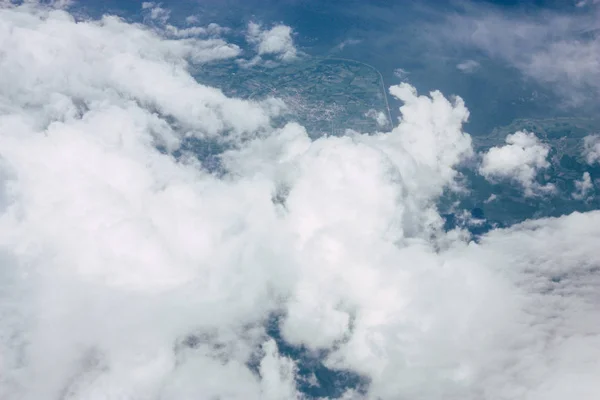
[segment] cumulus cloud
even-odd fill
[[[146,17],[147,22],[150,22],[154,29],[160,34],[174,38],[187,38],[208,36],[213,37],[217,37],[230,32],[229,28],[223,27],[215,23],[211,23],[207,26],[196,26],[194,25],[183,28],[167,23],[170,18],[171,10],[163,8],[160,4],[149,2],[142,2],[142,10]],[[187,16],[185,20],[188,25],[195,24],[198,20],[197,16]],[[229,45],[230,48],[237,50],[235,54],[231,55],[231,57],[238,55],[241,52],[237,46]]]
[[[281,24],[276,25],[269,29],[264,29],[261,25],[251,21],[248,25],[246,40],[250,43],[254,45],[259,56],[272,55],[282,61],[292,61],[297,58],[298,54],[292,36],[293,32],[291,27]]]
[[[475,244],[464,231],[445,232],[436,202],[445,191],[459,189],[457,168],[473,155],[471,139],[461,128],[470,115],[461,98],[447,99],[439,91],[420,96],[410,84],[394,85],[389,92],[402,102],[400,122],[390,133],[311,139],[299,124],[271,127],[275,101],[256,103],[228,97],[193,80],[186,68],[195,58],[196,41],[168,39],[147,28],[112,17],[76,23],[69,14],[30,4],[0,10],[0,150],[0,399],[195,399],[199,398],[300,399],[301,367],[266,327],[274,321],[287,346],[298,345],[313,354],[312,362],[362,376],[365,388],[349,388],[341,398],[498,399],[559,400],[568,396],[595,400],[600,369],[600,309],[597,242],[600,235],[600,212],[531,221],[485,235]],[[227,150],[220,155],[223,171],[218,175],[204,169],[195,155],[174,152],[189,135],[225,142]],[[526,133],[509,140],[527,154],[541,145]],[[541,165],[534,156],[520,157],[531,166]],[[215,49],[209,46],[203,59],[214,59]]]
[[[198,22],[199,21],[199,17],[196,15],[190,15],[185,18],[185,22],[188,24],[194,24]]]
[[[573,198],[578,200],[587,199],[589,194],[594,188],[589,172],[585,172],[583,175],[581,180],[575,181],[575,191],[572,195]]]
[[[550,184],[544,185],[540,185],[536,180],[539,171],[549,167],[550,165],[547,158],[550,149],[548,145],[543,143],[537,138],[535,134],[528,132],[520,131],[506,137],[506,145],[502,146],[493,147],[483,154],[481,165],[478,172],[487,179],[492,181],[499,180],[511,180],[520,184],[523,188],[526,196],[532,196],[541,192],[546,192],[554,190],[554,186]]]
[[[600,135],[596,134],[597,135],[590,135],[585,137],[583,143],[584,148],[583,149],[583,155],[589,165],[591,165],[597,162],[600,162]]]
[[[156,21],[163,24],[169,20],[170,16],[170,10],[164,8],[159,4],[152,2],[142,2],[142,10],[146,11],[147,17],[151,20]]]
[[[202,63],[237,56],[239,49],[219,39],[200,40],[196,39],[176,40],[165,40],[150,30],[144,30],[109,15],[97,21],[75,23],[71,16],[62,11],[30,11],[28,6],[15,10],[2,10],[5,21],[2,28],[5,46],[20,45],[21,49],[11,52],[11,56],[1,60],[4,71],[16,71],[33,56],[53,62],[49,65],[35,64],[14,78],[8,72],[0,77],[6,96],[15,96],[12,105],[7,102],[7,107],[16,107],[20,104],[29,104],[34,115],[38,115],[40,124],[49,123],[54,116],[68,111],[73,115],[80,113],[107,96],[117,102],[137,101],[154,108],[156,112],[178,118],[182,128],[187,130],[190,135],[205,136],[228,130],[233,134],[251,132],[269,124],[269,117],[262,105],[226,98],[219,90],[198,84],[187,72],[188,63]],[[172,70],[173,79],[158,81],[156,77],[163,75]],[[21,93],[23,87],[30,87],[27,98]],[[80,47],[90,47],[85,54],[81,54]],[[48,103],[48,96],[53,96],[55,100]],[[138,57],[131,57],[134,50]],[[41,79],[44,85],[36,84]]]

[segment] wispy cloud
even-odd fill
[[[473,73],[480,68],[480,63],[474,60],[467,60],[465,61],[460,63],[456,66],[459,71],[460,69],[460,71],[468,74]]]
[[[335,49],[342,50],[348,46],[356,45],[362,43],[362,40],[358,39],[354,39],[350,38],[343,41],[334,48],[337,48]]]
[[[481,51],[518,69],[527,77],[550,86],[573,104],[578,104],[586,100],[600,97],[600,18],[600,9],[595,5],[590,4],[586,13],[577,13],[574,8],[563,12],[543,10],[535,14],[524,14],[517,11],[505,10],[489,6],[474,5],[467,3],[464,12],[446,18],[446,23],[438,39]]]
[[[595,134],[591,135],[585,137],[583,141],[583,155],[589,165],[600,162],[600,134]]]

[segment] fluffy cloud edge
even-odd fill
[[[520,184],[526,196],[531,197],[537,194],[552,193],[556,188],[551,184],[543,185],[537,182],[537,174],[542,170],[547,168],[551,165],[547,160],[550,148],[547,144],[541,142],[533,132],[519,131],[515,133],[507,135],[504,146],[495,146],[483,153],[479,173],[487,179],[493,182],[499,180],[511,180]]]

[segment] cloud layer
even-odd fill
[[[149,28],[108,16],[96,21],[75,21],[69,13],[30,4],[0,9],[0,231],[0,399],[192,399],[205,398],[284,399],[301,398],[298,361],[285,356],[265,326],[276,314],[281,335],[289,345],[303,346],[327,367],[360,374],[368,384],[365,392],[349,389],[345,398],[514,399],[596,399],[600,367],[600,298],[599,211],[534,221],[486,234],[475,244],[463,230],[445,231],[436,204],[445,191],[462,190],[458,167],[473,156],[471,139],[461,128],[470,115],[461,98],[448,99],[438,91],[421,96],[407,83],[392,87],[389,92],[403,103],[400,122],[390,133],[311,139],[298,123],[274,128],[272,118],[282,105],[274,99],[252,102],[226,97],[220,90],[197,83],[188,72],[189,65],[235,56],[236,48],[220,39],[174,39]],[[544,167],[545,149],[532,136],[517,132],[505,146],[484,155],[483,171],[498,172],[498,155],[520,153],[509,169],[524,185],[530,181],[529,170]],[[188,137],[209,138],[225,144],[220,175],[206,171],[193,153],[177,151]],[[284,45],[259,29],[263,53],[288,54]]]

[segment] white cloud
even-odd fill
[[[469,74],[474,72],[480,68],[480,63],[476,61],[472,60],[466,60],[466,61],[459,63],[456,67],[462,72]]]
[[[489,180],[507,179],[517,182],[523,187],[526,196],[532,196],[538,193],[552,191],[554,190],[554,186],[550,184],[541,186],[536,180],[537,175],[540,170],[548,168],[550,164],[546,159],[550,149],[548,145],[543,143],[532,133],[520,131],[506,137],[506,145],[498,147],[493,147],[483,154],[482,163],[479,169],[479,173]]]
[[[496,200],[497,200],[497,195],[493,194],[492,194],[488,197],[489,198],[485,200],[484,203],[490,203]]]
[[[583,155],[589,165],[591,165],[597,162],[600,162],[600,135],[596,134],[597,135],[589,135],[584,138],[583,149]]]
[[[198,16],[194,15],[190,15],[185,18],[186,23],[189,24],[194,24],[198,22],[199,20]]]
[[[589,172],[585,172],[583,175],[581,180],[575,181],[575,185],[576,191],[572,194],[572,198],[581,200],[583,199],[587,199],[589,194],[594,188]]]
[[[170,35],[174,37],[181,38],[198,36],[202,36],[207,34],[206,28],[198,26],[195,26],[187,28],[179,28],[175,26],[171,25],[165,25],[165,32]]]
[[[268,55],[275,55],[279,60],[288,62],[296,59],[298,55],[297,49],[295,47],[292,35],[293,33],[292,29],[288,26],[281,24],[273,26],[271,29],[263,29],[261,25],[250,21],[248,25],[246,40],[250,43],[255,45],[257,53],[261,56]]]
[[[199,26],[193,26],[185,28],[179,28],[175,26],[169,24],[165,25],[164,30],[165,34],[178,38],[183,38],[199,36],[204,36],[208,35],[213,36],[220,36],[226,33],[230,32],[230,29],[219,25],[214,23],[212,23],[205,27]]]
[[[214,37],[218,37],[231,31],[229,28],[223,27],[215,23],[211,23],[206,26],[190,26],[183,28],[167,23],[170,18],[171,10],[162,8],[161,5],[153,2],[142,2],[142,9],[145,13],[147,17],[152,23],[154,30],[161,35],[174,38],[189,38],[207,36]],[[198,22],[198,16],[187,16],[185,20],[188,25]],[[237,46],[229,44],[229,47],[236,50],[236,53],[227,57],[232,57],[236,56],[241,52]]]
[[[218,37],[226,33],[231,32],[229,28],[223,27],[215,23],[211,23],[207,26],[190,26],[183,28],[167,23],[170,18],[171,10],[162,8],[161,5],[153,2],[142,2],[142,9],[146,15],[147,19],[151,21],[155,31],[162,35],[174,38],[187,38],[207,36]],[[198,22],[198,16],[187,16],[185,20],[188,25]],[[235,48],[237,52],[232,57],[237,55],[241,52],[237,46],[233,45],[227,45],[232,48]]]
[[[272,314],[281,315],[281,333],[289,342],[330,352],[324,363],[362,373],[370,383],[366,396],[349,389],[344,398],[396,398],[526,400],[595,399],[600,368],[600,311],[597,240],[600,227],[599,211],[534,221],[494,231],[472,244],[465,232],[445,232],[435,203],[444,190],[457,188],[458,166],[472,155],[471,138],[461,129],[469,114],[460,97],[450,101],[437,91],[422,97],[407,83],[389,89],[403,104],[401,121],[390,133],[310,139],[305,129],[295,123],[276,130],[270,127],[271,103],[254,103],[228,97],[195,81],[186,70],[196,42],[167,39],[151,30],[113,18],[77,23],[64,11],[50,11],[32,5],[0,10],[0,87],[0,277],[0,398],[125,399],[186,399],[209,398],[279,399],[300,398],[295,382],[300,369],[266,333],[264,326]],[[222,155],[224,177],[212,175],[191,158],[178,159],[155,149],[159,142],[174,150],[187,133],[229,141],[231,132],[245,136]],[[207,43],[206,59],[218,52]]]
[[[13,103],[7,102],[7,107],[18,107],[18,101],[29,102],[35,111],[39,109],[40,123],[48,123],[46,108],[58,106],[48,102],[48,94],[64,100],[59,106],[58,114],[66,107],[76,114],[78,107],[89,107],[106,96],[122,102],[135,100],[156,108],[158,112],[178,118],[185,129],[196,136],[213,135],[225,129],[231,129],[233,133],[254,132],[258,127],[269,125],[269,118],[260,105],[227,98],[218,90],[198,84],[186,71],[188,62],[199,63],[234,57],[239,53],[239,48],[219,39],[200,40],[192,39],[172,41],[163,39],[149,30],[142,30],[113,17],[105,17],[99,21],[74,23],[67,14],[61,11],[50,11],[47,20],[43,20],[41,15],[33,15],[20,10],[15,11],[1,10],[6,20],[4,40],[5,46],[17,45],[22,48],[13,51],[10,58],[4,59],[2,65],[5,71],[15,71],[21,69],[20,64],[29,59],[34,48],[37,57],[52,63],[46,66],[35,64],[14,78],[7,73],[0,77],[6,96],[20,96]],[[173,73],[173,79],[160,81],[155,77]],[[22,87],[30,88],[27,98],[23,97]],[[81,98],[82,104],[72,104],[71,98]],[[18,23],[25,28],[10,32]],[[80,48],[88,46],[89,50],[83,56]],[[35,84],[40,78],[45,84]],[[8,13],[19,14],[19,19]],[[132,51],[139,55],[133,58]],[[55,40],[54,36],[59,36],[61,40]]]
[[[171,11],[167,9],[161,7],[161,5],[153,2],[142,2],[142,9],[146,12],[149,19],[164,24],[169,20]]]

